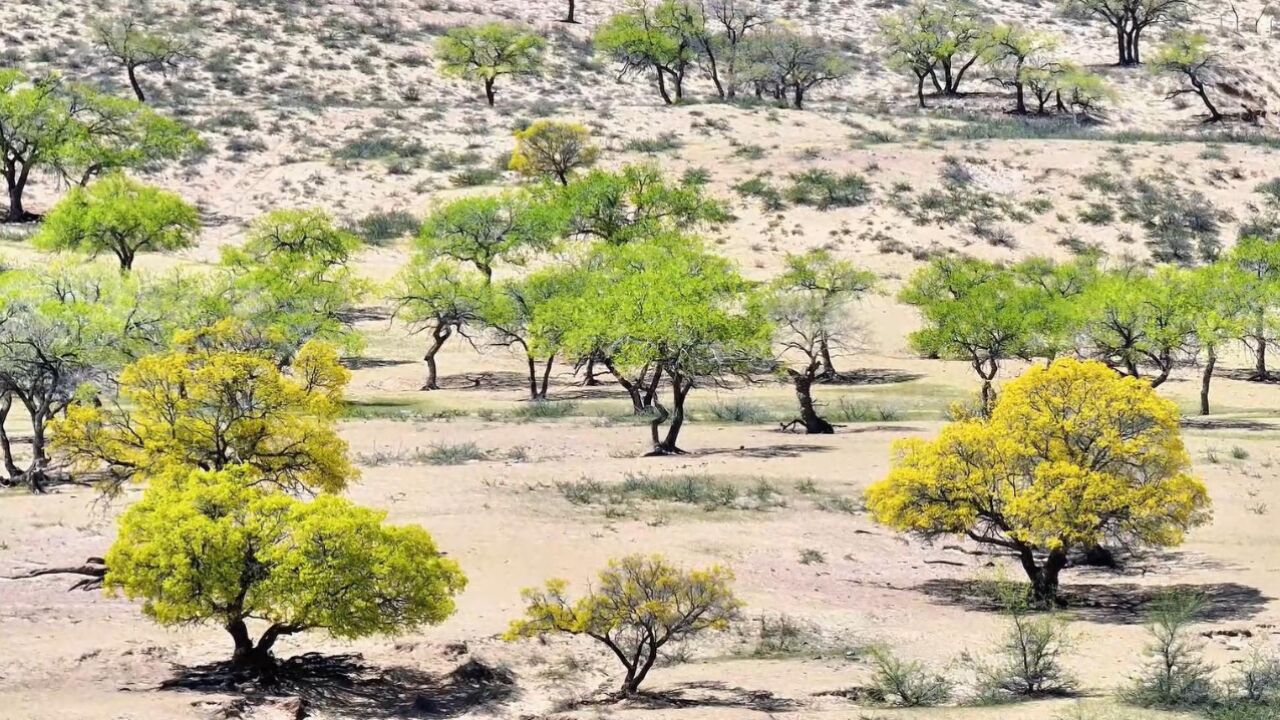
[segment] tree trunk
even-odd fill
[[[548,395],[548,390],[549,380],[555,357],[553,354],[546,361],[542,377],[541,386],[539,392],[539,399],[546,400]]]
[[[724,86],[720,78],[717,62],[714,52],[710,49],[710,43],[706,43],[706,53],[709,65],[709,73],[720,99],[725,99],[726,93]]]
[[[672,100],[667,90],[665,80],[664,69],[655,65],[655,68],[657,72],[657,81],[659,92],[665,104],[669,105],[673,104]]]
[[[10,480],[15,482],[23,473],[14,462],[10,440],[5,425],[12,406],[12,393],[4,393],[0,398],[0,448],[5,470]]]
[[[488,106],[494,107],[496,95],[495,90],[495,78],[486,78],[484,81],[484,87]]]
[[[46,446],[45,427],[49,414],[47,408],[41,406],[31,413],[32,433],[32,460],[26,476],[30,490],[34,493],[43,493],[46,468],[48,464],[48,458],[45,450]]]
[[[1031,550],[1024,547],[1020,552],[1020,562],[1031,583],[1029,598],[1033,604],[1044,607],[1062,604],[1058,596],[1060,571],[1066,566],[1067,554],[1060,549],[1050,552],[1043,565],[1038,565]]]
[[[138,102],[146,103],[147,99],[138,79],[136,73],[136,67],[132,65],[127,65],[127,74],[129,82]]]
[[[426,381],[420,389],[424,391],[439,390],[436,356],[452,333],[452,328],[448,325],[436,326],[433,332],[433,341],[424,356],[424,360],[427,364],[428,374]]]
[[[1217,358],[1216,351],[1212,346],[1208,348],[1206,364],[1202,376],[1202,381],[1200,393],[1200,397],[1201,415],[1210,415],[1210,409],[1209,399],[1210,389],[1210,385]]]
[[[800,372],[790,369],[788,371],[792,378],[800,409],[800,420],[804,424],[807,434],[834,434],[834,427],[817,413],[812,400],[811,391],[813,381],[818,368],[818,363],[810,363],[805,372]]]
[[[25,168],[20,172],[14,171],[6,172],[9,206],[3,222],[16,223],[26,222],[36,219],[35,215],[26,212],[23,203],[23,198],[27,177],[27,172]]]
[[[797,83],[794,88],[794,109],[803,109],[804,95],[804,88]]]
[[[584,386],[597,386],[601,384],[596,377],[594,367],[598,357],[594,352],[588,359],[585,373]],[[611,365],[605,365],[610,371],[616,374]]]
[[[924,85],[925,75],[918,75],[917,90],[918,107],[922,109],[927,107],[924,94]]]
[[[629,379],[617,371],[608,357],[602,357],[601,361],[609,371],[613,374],[617,381],[627,392],[633,404],[633,411],[635,415],[643,414],[645,410],[640,391],[639,385],[630,381]]]
[[[1027,110],[1025,102],[1025,94],[1024,85],[1020,82],[1015,84],[1016,92],[1016,102],[1015,113],[1021,115],[1027,114]]]
[[[578,22],[575,15],[576,8],[576,4],[575,0],[568,0],[568,11],[564,22],[571,23],[576,23]]]
[[[646,389],[643,397],[642,404],[643,409],[647,409],[653,407],[658,393],[659,386],[663,372],[663,367],[659,364],[655,369]]]
[[[275,643],[281,636],[299,632],[303,627],[275,623],[267,629],[255,644],[250,636],[243,620],[236,619],[227,623],[225,628],[233,638],[234,647],[232,661],[237,670],[248,673],[256,677],[271,678],[278,666],[272,652]]]
[[[677,444],[678,436],[685,418],[685,400],[693,383],[676,372],[670,372],[673,401],[673,412],[668,412],[655,398],[654,405],[659,414],[651,424],[651,432],[655,447],[649,456],[684,454]],[[664,437],[659,441],[659,426],[669,418],[671,422]]]
[[[1258,380],[1265,380],[1269,379],[1269,373],[1267,367],[1266,355],[1267,351],[1267,341],[1264,334],[1264,329],[1260,326],[1258,331],[1257,340],[1257,345],[1255,353],[1255,368],[1253,379]]]
[[[825,381],[833,381],[839,379],[839,375],[835,368],[831,355],[829,337],[824,333],[819,341],[819,350],[821,361],[821,378]]]

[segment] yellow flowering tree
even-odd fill
[[[527,176],[554,176],[561,185],[568,185],[569,177],[576,169],[589,167],[595,163],[599,155],[599,149],[591,140],[589,130],[581,124],[551,120],[536,120],[525,129],[514,132],[516,143],[509,162],[509,169]]]
[[[956,533],[1015,553],[1032,584],[1032,596],[1039,602],[1057,602],[1058,578],[1072,550],[1089,548],[1111,540],[1133,545],[1172,546],[1181,543],[1187,530],[1208,520],[1209,499],[1204,484],[1190,474],[1190,460],[1179,435],[1179,413],[1173,402],[1160,398],[1144,380],[1120,376],[1099,362],[1061,359],[1046,367],[1032,368],[1005,387],[988,418],[953,422],[933,440],[909,439],[897,444],[890,474],[866,490],[868,507],[879,522],[929,538]]]
[[[64,417],[51,423],[52,447],[85,470],[107,468],[111,477],[108,490],[130,478],[145,479],[177,469],[221,470],[235,464],[253,467],[263,481],[291,491],[338,491],[357,475],[333,426],[342,407],[342,390],[349,378],[333,347],[314,340],[302,346],[289,367],[281,371],[268,354],[198,347],[194,334],[178,341],[192,347],[146,356],[125,367],[120,376],[118,396],[106,404],[82,403],[69,406]]]
[[[278,638],[320,628],[341,639],[394,633],[425,624],[440,623],[454,611],[454,597],[467,582],[457,564],[441,555],[429,534],[419,526],[384,526],[385,513],[360,507],[330,494],[304,502],[262,482],[259,470],[240,463],[215,470],[174,469],[154,479],[142,498],[121,517],[118,536],[106,557],[105,590],[144,600],[143,613],[164,626],[216,622],[234,638],[233,664],[238,671],[269,677],[276,664],[272,652]],[[264,627],[256,639],[250,634],[250,623]]]
[[[543,588],[529,588],[522,593],[527,606],[525,618],[513,621],[503,638],[510,640],[559,633],[587,636],[608,647],[627,671],[620,692],[624,697],[635,693],[654,665],[660,649],[670,641],[684,639],[706,631],[723,631],[738,617],[742,604],[731,591],[732,572],[722,567],[685,571],[659,556],[632,555],[611,562],[599,574],[598,583],[576,601],[568,600],[565,580],[549,580]]]

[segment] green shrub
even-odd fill
[[[786,189],[785,198],[792,203],[815,207],[821,210],[834,208],[853,207],[865,204],[871,198],[871,186],[861,175],[854,173],[839,175],[827,170],[815,169],[791,175],[792,185]]]
[[[485,460],[489,457],[488,453],[480,448],[473,441],[455,444],[433,444],[424,456],[425,461],[434,465],[454,465],[479,460]]]
[[[414,214],[403,211],[375,211],[357,220],[350,229],[352,233],[362,238],[366,243],[377,246],[387,245],[393,241],[415,234],[422,223]]]
[[[1148,630],[1152,639],[1145,652],[1149,659],[1148,666],[1126,693],[1126,698],[1130,703],[1144,707],[1177,709],[1206,707],[1213,701],[1214,691],[1211,681],[1214,668],[1202,659],[1201,643],[1191,630],[1191,625],[1204,606],[1204,599],[1198,595],[1170,592],[1156,599],[1148,616]]]
[[[955,685],[943,675],[930,671],[921,662],[901,660],[885,647],[871,648],[870,657],[874,671],[871,681],[871,695],[887,704],[905,707],[922,707],[939,705],[949,700]]]

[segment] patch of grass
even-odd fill
[[[578,407],[577,403],[566,401],[535,401],[521,405],[511,412],[511,417],[521,420],[534,420],[563,418],[577,413]]]
[[[900,420],[902,416],[901,411],[893,407],[884,405],[875,405],[864,401],[852,400],[846,397],[840,397],[834,406],[827,411],[827,418],[839,423],[892,422]]]
[[[699,474],[682,474],[662,476],[653,476],[643,473],[631,473],[626,475],[621,483],[608,484],[589,478],[558,483],[556,487],[569,502],[580,505],[605,504],[606,508],[622,506],[639,501],[664,502],[696,506],[708,511],[727,509],[743,509],[762,510],[786,506],[785,496],[766,480],[761,479],[746,488],[742,483]]]
[[[856,173],[837,174],[828,170],[815,169],[791,175],[791,184],[785,192],[785,198],[792,203],[815,207],[820,210],[861,206],[871,198],[871,188],[866,179]]]
[[[826,554],[819,550],[812,548],[805,548],[800,551],[799,563],[806,565],[821,564],[826,564]]]
[[[488,452],[480,448],[473,441],[454,444],[441,443],[432,445],[422,457],[427,464],[438,465],[455,465],[473,461],[486,460],[490,458]]]
[[[718,401],[708,407],[709,414],[720,422],[731,423],[758,424],[773,421],[776,416],[769,409],[756,402],[740,398]]]
[[[375,211],[356,220],[349,229],[370,245],[385,246],[396,240],[415,234],[422,223],[414,214],[398,211]]]
[[[651,154],[674,151],[683,147],[683,142],[674,132],[666,132],[652,138],[640,138],[628,141],[623,147],[624,151]]]

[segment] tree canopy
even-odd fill
[[[526,27],[512,23],[489,22],[478,25],[451,28],[438,42],[436,53],[444,73],[472,80],[479,80],[483,83],[487,104],[492,107],[496,104],[496,79],[505,76],[536,75],[541,71],[545,41]]]
[[[198,211],[176,194],[137,182],[120,173],[113,173],[97,180],[85,187],[75,187],[50,211],[33,241],[36,246],[48,250],[76,250],[95,255],[108,251],[117,258],[123,271],[130,271],[138,252],[157,252],[182,249],[193,245],[201,226]]]
[[[890,474],[867,489],[867,505],[879,523],[927,537],[957,534],[1016,553],[1039,601],[1056,599],[1059,573],[1067,564],[1070,553],[1110,542],[1131,546],[1170,546],[1180,544],[1187,530],[1208,520],[1209,498],[1204,484],[1191,474],[1191,461],[1180,437],[1178,409],[1173,402],[1160,398],[1145,381],[1118,375],[1101,363],[1066,358],[1045,367],[1033,367],[1005,386],[988,419],[964,420],[947,425],[936,438],[898,441]]]

